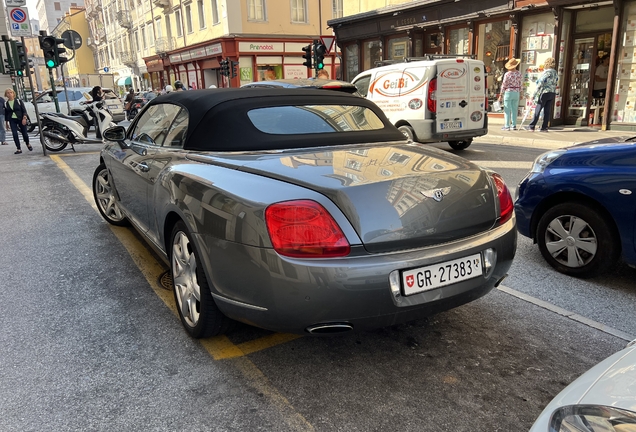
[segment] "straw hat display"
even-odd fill
[[[511,70],[516,68],[519,65],[520,61],[521,60],[514,58],[512,58],[508,60],[504,67],[507,69]]]

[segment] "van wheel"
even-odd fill
[[[411,127],[406,125],[401,125],[403,126],[398,127],[398,130],[402,132],[406,138],[410,141],[415,141],[415,135],[414,131]]]
[[[457,150],[463,150],[469,147],[472,143],[472,139],[468,139],[470,140],[454,141],[450,141],[448,142],[452,149]]]

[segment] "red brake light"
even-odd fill
[[[494,173],[490,176],[492,176],[497,190],[497,194],[499,201],[500,212],[499,219],[499,223],[501,224],[505,222],[511,218],[514,210],[514,206],[512,198],[510,193],[502,177],[498,173]]]
[[[464,59],[456,59],[456,62],[459,63],[464,63]]]
[[[299,200],[277,203],[269,206],[265,211],[265,218],[269,234],[274,248],[279,254],[290,257],[311,258],[344,257],[350,253],[350,246],[341,229],[326,209],[315,201],[307,200]]]
[[[435,78],[430,81],[428,86],[427,101],[427,105],[429,112],[436,113],[436,78]]]

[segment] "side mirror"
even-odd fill
[[[107,140],[122,143],[126,138],[126,129],[121,126],[115,126],[105,130],[103,133],[103,137]]]

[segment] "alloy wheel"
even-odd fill
[[[119,208],[114,191],[110,183],[108,170],[104,167],[97,175],[94,184],[96,201],[105,217],[113,222],[119,222],[124,221],[125,217]]]
[[[173,281],[176,297],[181,315],[189,326],[195,327],[199,321],[200,315],[201,289],[197,277],[197,265],[195,253],[188,237],[183,231],[180,231],[174,236],[172,250],[172,265]]]

